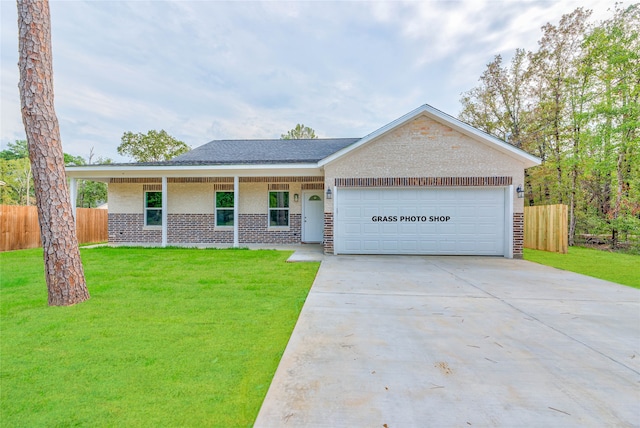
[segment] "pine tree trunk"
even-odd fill
[[[66,306],[82,302],[89,298],[77,241],[76,230],[64,168],[64,161],[58,122],[54,109],[50,17],[48,0],[18,0],[19,54],[20,81],[19,86],[23,121],[25,126],[33,177],[44,255],[45,272],[49,306]]]

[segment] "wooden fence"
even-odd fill
[[[557,205],[551,205],[524,207],[524,247],[534,249],[562,253],[567,253],[568,243],[568,206],[559,204]]]
[[[0,205],[0,251],[3,251],[41,247],[40,233],[37,210],[36,206],[22,206]],[[79,243],[103,242],[108,240],[108,211],[102,209],[76,208],[77,221],[76,226]]]

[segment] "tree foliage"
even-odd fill
[[[0,151],[0,159],[7,160],[11,160],[24,158],[28,158],[29,154],[26,140],[17,140],[13,143],[9,142],[7,145],[7,149]]]
[[[26,140],[18,140],[13,143],[7,143],[7,149],[0,151],[0,204],[11,205],[34,205],[36,201],[33,179]],[[108,194],[106,183],[86,180],[78,180],[76,207],[94,208],[106,202]],[[75,156],[63,152],[64,165],[68,166],[72,165],[105,164],[112,163],[111,158],[97,157],[94,162],[85,160],[82,156]],[[93,148],[89,157],[93,157]]]
[[[290,130],[285,134],[281,134],[281,139],[316,139],[318,138],[315,133],[313,129],[302,124],[297,124],[294,128]]]
[[[145,134],[139,133],[125,132],[121,139],[121,143],[118,147],[117,150],[120,155],[128,156],[138,162],[153,162],[166,161],[171,159],[190,150],[190,147],[185,143],[176,139],[163,130],[158,131],[154,130],[150,130]]]
[[[547,24],[542,27],[542,36],[535,52],[516,51],[509,65],[504,65],[501,56],[496,56],[480,77],[478,86],[462,94],[462,120],[497,136],[542,158],[543,164],[526,172],[526,200],[529,205],[564,203],[570,206],[570,244],[580,236],[609,233],[612,246],[617,246],[621,235],[640,236],[640,137],[637,132],[640,125],[640,10],[638,4],[624,8],[617,4],[611,18],[596,24],[589,23],[590,12],[580,8],[562,17],[557,25]]]

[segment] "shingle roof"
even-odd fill
[[[280,139],[258,140],[214,140],[162,164],[175,164],[179,165],[192,164],[262,164],[285,163],[314,163],[356,142],[360,138],[337,138],[333,139],[302,139],[288,140]]]

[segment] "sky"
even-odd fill
[[[152,129],[163,130],[194,148],[214,139],[278,138],[299,123],[313,128],[319,137],[363,137],[425,103],[454,116],[461,112],[460,95],[475,86],[487,63],[500,53],[508,61],[517,47],[535,51],[541,33],[540,28],[548,22],[555,23],[579,6],[593,10],[592,22],[610,18],[613,0],[499,1],[492,0],[418,1],[53,1],[51,6],[55,104],[64,152],[87,159],[90,154],[120,162],[131,160],[116,153],[124,132],[145,133]],[[18,139],[26,139],[20,114],[16,2],[0,0],[0,90],[0,149]]]

